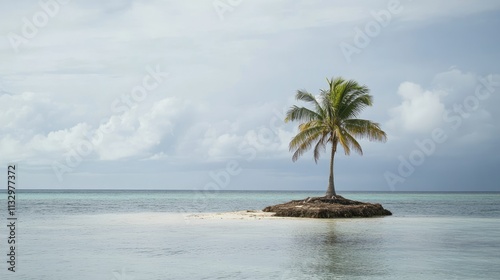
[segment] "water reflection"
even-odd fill
[[[387,258],[383,255],[384,239],[376,230],[370,230],[374,223],[358,221],[324,221],[312,227],[304,227],[304,225],[298,225],[291,234],[290,254],[288,260],[285,274],[281,279],[348,279],[369,277],[374,278],[379,277],[383,279],[383,275],[388,275]]]

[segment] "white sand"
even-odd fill
[[[200,219],[206,220],[213,219],[246,220],[250,220],[273,219],[295,219],[297,218],[283,217],[273,217],[274,213],[270,212],[264,212],[260,210],[246,210],[244,211],[227,212],[217,213],[207,213],[191,214],[186,216],[187,219],[191,219],[195,220]]]

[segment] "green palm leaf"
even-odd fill
[[[340,77],[336,78],[327,79],[329,87],[325,90],[321,90],[319,98],[304,90],[297,90],[296,99],[310,104],[314,108],[301,107],[294,105],[287,111],[285,121],[299,121],[298,132],[291,140],[289,147],[294,153],[291,160],[295,161],[314,146],[313,154],[315,162],[319,161],[320,153],[326,150],[327,145],[331,144],[330,171],[330,177],[326,196],[332,196],[336,195],[334,184],[334,175],[333,170],[335,154],[339,143],[347,156],[352,150],[362,155],[363,151],[356,138],[362,139],[366,138],[371,141],[386,141],[387,137],[385,132],[381,129],[379,124],[371,121],[357,118],[360,113],[367,107],[373,105],[373,98],[369,93],[369,89],[353,80],[347,81]]]

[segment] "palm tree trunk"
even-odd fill
[[[334,141],[332,144],[332,149],[330,163],[330,170],[329,183],[328,188],[326,194],[327,197],[336,196],[336,193],[334,183],[334,157],[336,150],[336,144],[338,144]]]

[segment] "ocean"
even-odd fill
[[[0,250],[1,254],[0,279],[73,279],[139,280],[144,279],[500,279],[500,193],[414,193],[344,192],[340,194],[347,198],[381,204],[392,212],[392,217],[324,220],[312,219],[190,219],[190,213],[210,213],[264,208],[269,205],[312,196],[321,196],[323,192],[224,191],[204,193],[194,191],[60,190],[24,190],[16,195],[16,272],[8,271],[8,250],[7,193],[1,193],[0,220],[5,224],[0,231]]]

